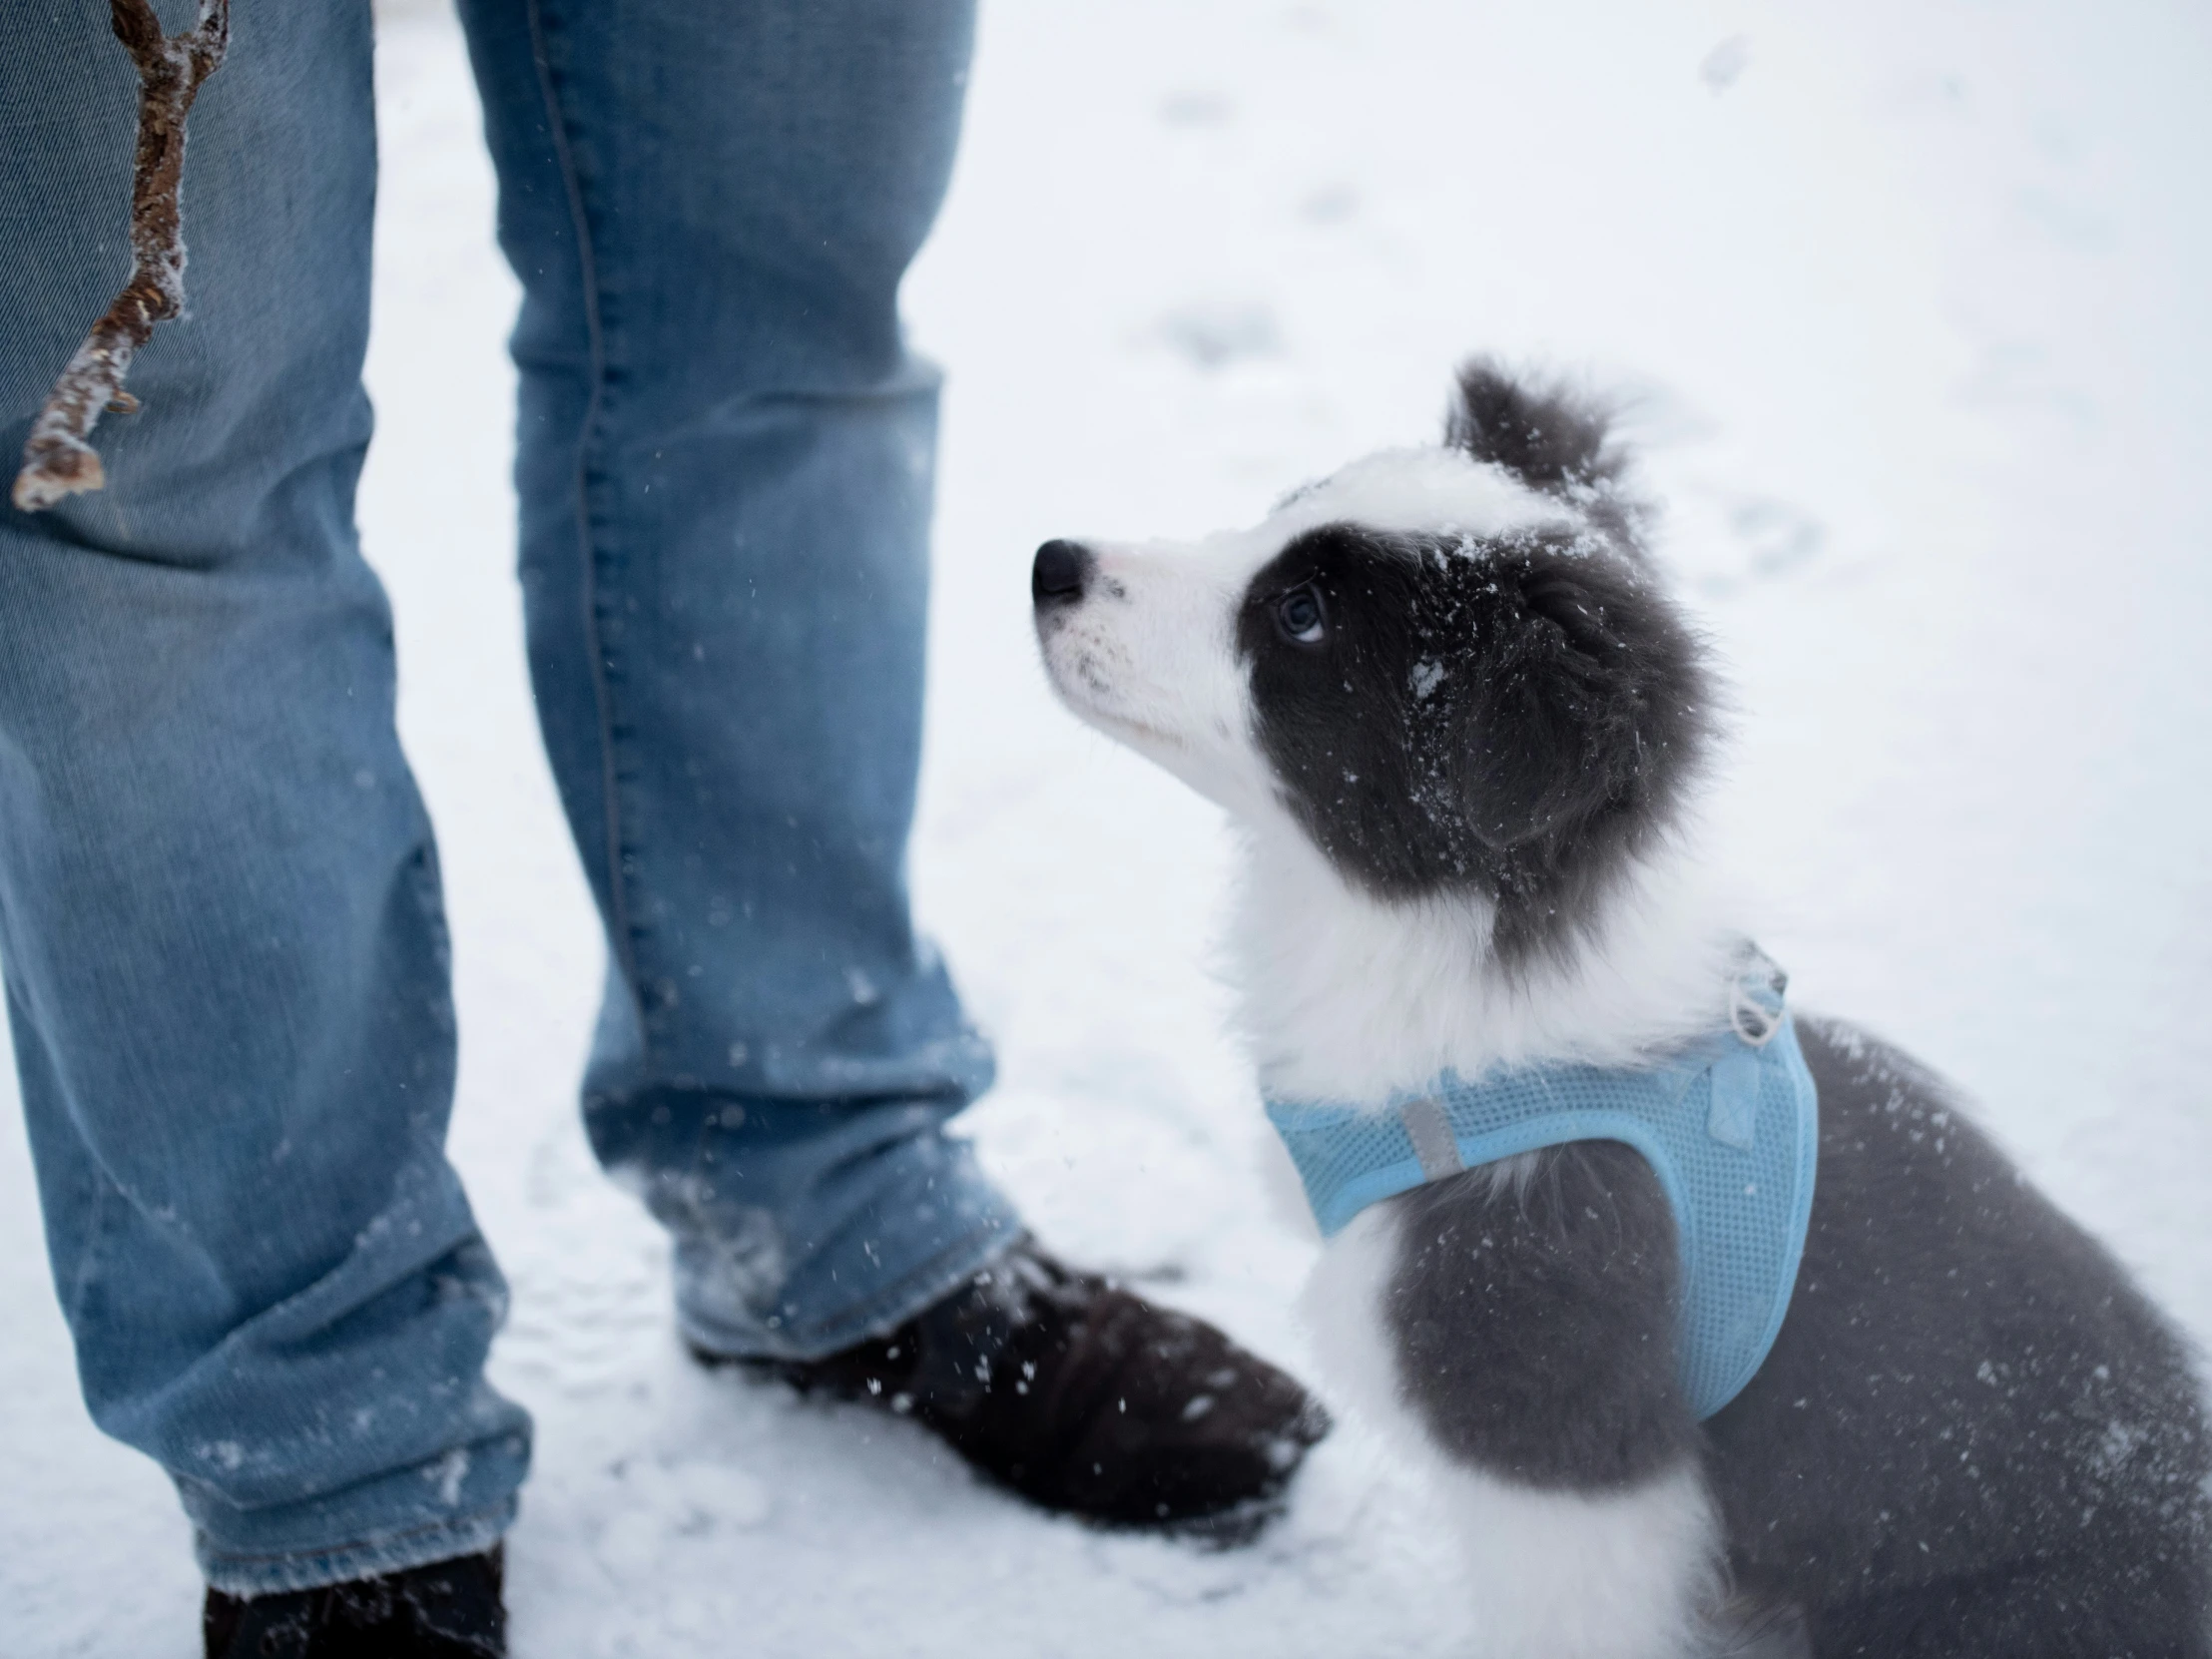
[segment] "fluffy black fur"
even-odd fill
[[[1476,459],[1504,467],[1534,489],[1562,496],[1617,488],[1625,471],[1626,457],[1610,438],[1610,416],[1603,406],[1557,385],[1542,385],[1508,371],[1493,359],[1478,357],[1465,362],[1457,374],[1456,397],[1446,416],[1445,441]]]
[[[1248,662],[1257,736],[1289,806],[1316,842],[1351,879],[1391,899],[1472,890],[1495,902],[1498,959],[1512,966],[1545,949],[1564,950],[1636,854],[1667,826],[1709,743],[1708,688],[1693,635],[1645,570],[1564,524],[1482,542],[1390,535],[1348,524],[1327,525],[1296,538],[1249,583],[1238,623],[1239,648]]]
[[[1404,1253],[1385,1308],[1407,1398],[1439,1445],[1463,1460],[1532,1485],[1580,1490],[1614,1491],[1646,1482],[1695,1452],[1697,1425],[1675,1382],[1675,1315],[1682,1271],[1669,1202],[1642,1155],[1623,1143],[1586,1141],[1539,1157],[1525,1183],[1481,1169],[1413,1190],[1398,1200]]]
[[[1641,555],[1634,535],[1643,511],[1626,493],[1627,455],[1612,436],[1612,410],[1595,398],[1558,383],[1544,383],[1510,372],[1492,358],[1476,357],[1461,365],[1445,426],[1445,442],[1479,460],[1504,467],[1532,489],[1575,503],[1621,549]]]
[[[1615,1491],[1689,1456],[1700,1457],[1722,1512],[1738,1592],[1805,1628],[1818,1659],[2201,1659],[2212,1652],[2212,1450],[2201,1395],[2183,1345],[2107,1254],[2025,1183],[1926,1069],[1850,1027],[1800,1020],[1799,1035],[1822,1098],[1820,1180],[1798,1289],[1774,1351],[1749,1387],[1698,1432],[1689,1426],[1673,1374],[1674,1225],[1655,1176],[1630,1149],[1593,1143],[1544,1153],[1525,1186],[1475,1171],[1400,1197],[1402,1251],[1386,1303],[1409,1400],[1449,1455],[1538,1486]]]

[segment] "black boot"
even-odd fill
[[[930,1427],[979,1470],[1040,1505],[1109,1523],[1170,1526],[1206,1519],[1256,1522],[1330,1424],[1325,1413],[1296,1382],[1201,1321],[1156,1307],[1099,1277],[1070,1272],[1025,1240],[962,1288],[891,1333],[819,1361],[760,1366],[807,1391],[873,1403]]]
[[[203,1621],[206,1659],[502,1659],[506,1652],[501,1551],[488,1551],[377,1576],[303,1590],[242,1599],[211,1589],[205,1603]]]

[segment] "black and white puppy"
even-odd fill
[[[1849,1025],[1799,1018],[1799,1038],[1821,1095],[1819,1178],[1810,1234],[1787,1322],[1756,1380],[1715,1417],[1696,1422],[1677,1385],[1675,1221],[1654,1172],[1626,1145],[1588,1141],[1456,1175],[1365,1210],[1323,1253],[1309,1305],[1339,1390],[1432,1470],[1465,1537],[1461,1594],[1477,1609],[1480,1652],[1523,1659],[1643,1659],[1767,1648],[1841,1657],[2212,1655],[2207,1420],[2185,1347],[2106,1253],[2028,1186],[1928,1069]],[[1443,1074],[1547,1060],[1630,1067],[1720,1021],[1740,924],[1698,860],[1695,809],[1717,728],[1701,643],[1664,591],[1603,416],[1582,401],[1478,363],[1464,369],[1443,446],[1377,454],[1287,498],[1260,526],[1183,546],[1048,542],[1032,568],[1036,623],[1051,681],[1080,718],[1165,767],[1232,813],[1246,852],[1231,941],[1245,1031],[1272,1098],[1378,1103]]]

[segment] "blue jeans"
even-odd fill
[[[0,955],[54,1272],[95,1419],[171,1471],[215,1585],[249,1595],[401,1567],[484,1546],[507,1526],[528,1460],[529,1419],[481,1379],[506,1292],[443,1151],[456,1045],[432,831],[393,734],[390,618],[354,540],[352,498],[372,419],[361,387],[374,158],[368,0],[236,0],[231,54],[193,112],[185,193],[189,315],[160,329],[130,376],[145,411],[101,425],[110,488],[34,518],[0,505]],[[679,1324],[697,1345],[731,1355],[814,1358],[886,1328],[940,1296],[1009,1242],[1018,1222],[944,1126],[991,1075],[939,961],[910,930],[902,869],[917,758],[936,377],[902,347],[895,289],[939,203],[956,135],[971,25],[969,0],[463,0],[500,185],[500,240],[519,276],[521,566],[533,682],[552,768],[607,930],[609,981],[583,1098],[592,1143],[675,1234]],[[46,386],[123,279],[136,82],[98,0],[0,10],[0,452],[11,466]]]

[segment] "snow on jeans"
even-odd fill
[[[394,736],[390,619],[352,531],[353,490],[372,422],[362,386],[374,153],[368,4],[237,0],[231,53],[193,113],[185,190],[189,315],[160,329],[130,377],[145,412],[102,422],[110,488],[34,518],[0,505],[0,954],[56,1282],[96,1420],[171,1471],[216,1585],[249,1595],[396,1568],[487,1545],[509,1522],[528,1460],[529,1418],[480,1375],[506,1290],[443,1153],[456,1047],[432,832]],[[1018,1224],[944,1123],[989,1080],[990,1059],[908,916],[901,868],[916,770],[936,380],[902,348],[895,289],[939,203],[955,140],[971,23],[967,0],[656,1],[463,0],[501,190],[500,239],[526,289],[519,325],[521,562],[531,667],[545,741],[609,940],[609,984],[583,1094],[592,1143],[674,1232],[684,1333],[719,1353],[810,1358],[922,1308],[1000,1249]],[[136,81],[99,0],[0,9],[0,451],[11,464],[50,380],[123,280]]]

